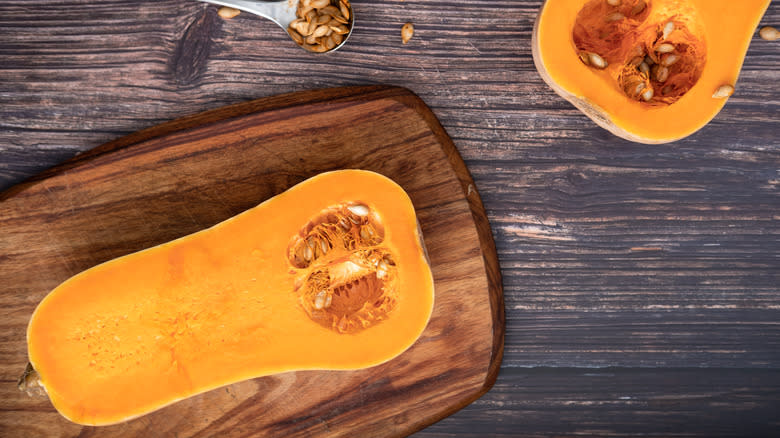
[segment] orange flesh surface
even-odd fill
[[[541,60],[548,76],[566,93],[599,109],[617,127],[638,137],[656,142],[669,141],[687,136],[709,122],[725,104],[725,99],[713,99],[712,94],[720,85],[736,83],[743,59],[756,26],[769,4],[768,0],[648,0],[641,13],[630,14],[640,0],[623,0],[618,7],[610,6],[603,0],[547,0],[540,14],[536,36]],[[638,47],[659,63],[660,55],[654,50],[665,41],[674,44],[680,60],[671,66],[669,78],[663,82],[641,76],[633,66],[628,67]],[[608,67],[602,70],[586,65],[578,59],[582,51],[597,53],[609,62]],[[646,103],[632,91],[640,80],[655,90],[652,100]],[[659,37],[667,21],[675,22],[675,31],[665,40]],[[612,21],[607,17],[616,12],[625,15],[624,19]]]
[[[29,357],[57,410],[75,423],[94,425],[110,424],[134,418],[195,394],[245,379],[293,370],[328,369],[339,370],[363,368],[390,360],[411,346],[427,325],[433,306],[433,278],[422,248],[413,206],[405,192],[391,180],[372,172],[349,170],[321,174],[245,212],[208,229],[153,248],[112,260],[72,277],[47,295],[37,308],[28,327]],[[311,267],[294,266],[295,241],[306,234],[306,222],[338,207],[358,203],[369,207],[384,235],[359,254],[336,241],[328,255],[320,254]],[[313,269],[345,271],[340,264],[349,259],[354,272],[333,279],[332,291],[355,290],[351,299],[333,296],[326,310],[306,286]],[[362,314],[353,318],[357,323],[372,318],[363,328],[352,325],[348,331],[329,326],[328,312],[354,313],[362,306],[354,300],[375,300],[381,296],[393,296],[393,305],[379,310],[366,303],[370,317]],[[394,264],[378,281],[376,268],[361,263],[362,254],[379,252]]]

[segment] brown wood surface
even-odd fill
[[[353,0],[358,24],[346,47],[328,56],[310,55],[297,48],[271,23],[244,13],[229,22],[217,18],[216,8],[188,0],[117,1],[113,0],[0,0],[0,189],[7,188],[79,153],[136,131],[202,111],[287,92],[350,85],[387,84],[408,87],[432,109],[464,159],[484,203],[498,250],[506,307],[506,342],[500,374],[492,390],[469,406],[418,433],[414,437],[615,436],[777,436],[780,426],[776,412],[780,402],[780,220],[780,44],[759,39],[755,31],[734,95],[711,124],[687,139],[661,146],[636,145],[609,135],[549,89],[536,72],[531,57],[531,30],[542,0],[477,0],[466,2],[435,0]],[[0,369],[18,361],[17,338],[0,335]],[[771,3],[761,25],[780,26],[780,2]],[[400,43],[400,27],[406,20],[415,23],[415,35],[406,46]],[[12,392],[15,376],[2,375],[1,389]],[[2,407],[3,418],[17,418],[16,407]],[[0,326],[4,324],[9,311],[0,310]]]
[[[237,437],[252,434],[280,436],[366,436],[380,432],[392,436],[405,436],[455,411],[484,393],[495,382],[503,346],[503,304],[495,248],[480,200],[462,160],[435,118],[420,99],[404,89],[389,87],[358,87],[299,93],[240,104],[160,126],[98,148],[0,194],[0,247],[5,248],[0,264],[1,298],[8,313],[2,334],[17,341],[10,345],[17,353],[0,369],[6,381],[25,366],[25,327],[35,306],[53,287],[73,275],[98,263],[198,231],[235,215],[316,174],[334,169],[357,168],[378,171],[405,187],[416,209],[433,271],[436,297],[431,321],[418,342],[399,357],[377,367],[350,372],[295,372],[238,383],[183,401],[142,418],[112,427],[83,428],[66,421],[44,400],[37,400],[9,387],[3,391],[0,429],[29,436],[46,434],[128,436],[164,434]]]

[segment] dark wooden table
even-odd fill
[[[228,22],[216,16],[216,8],[192,1],[31,0],[22,2],[0,1],[0,191],[76,154],[123,135],[176,118],[229,104],[291,91],[360,84],[391,84],[410,88],[431,107],[456,144],[471,171],[491,221],[503,275],[506,313],[505,355],[498,381],[490,392],[461,411],[424,430],[416,436],[571,436],[575,435],[738,436],[780,434],[780,69],[780,44],[754,38],[734,95],[710,125],[683,141],[659,146],[632,144],[608,134],[551,91],[537,75],[530,54],[531,29],[541,0],[448,2],[436,0],[353,1],[359,25],[348,45],[334,55],[314,56],[299,50],[273,24],[245,13]],[[0,339],[0,362],[16,361],[25,352],[9,351],[10,339]],[[416,34],[406,46],[400,43],[400,27],[406,21],[414,21]],[[772,3],[762,23],[780,25],[780,3]],[[17,376],[1,375],[2,385],[11,385]]]

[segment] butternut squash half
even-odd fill
[[[429,321],[434,301],[433,281],[412,203],[402,188],[386,177],[368,171],[344,170],[317,175],[245,212],[205,230],[98,265],[71,278],[50,292],[37,307],[26,330],[31,368],[19,385],[30,387],[42,385],[56,409],[70,421],[88,425],[106,425],[132,419],[188,397],[241,380],[294,370],[351,370],[378,365],[399,355],[417,340]]]
[[[537,70],[550,87],[601,126],[621,137],[640,143],[666,143],[686,137],[703,127],[719,112],[734,89],[748,47],[756,27],[769,4],[768,0],[577,0],[545,0],[537,19],[533,33],[532,50]]]

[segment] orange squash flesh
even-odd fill
[[[65,281],[46,296],[34,312],[27,331],[29,359],[54,406],[64,417],[79,424],[102,425],[125,421],[202,392],[245,379],[294,370],[344,370],[364,368],[390,360],[411,346],[427,326],[433,307],[433,282],[411,202],[401,187],[381,175],[367,171],[345,170],[320,174],[247,211],[203,231],[98,265]],[[315,279],[330,274],[330,284],[323,288]],[[316,252],[305,242],[319,239]],[[337,223],[342,219],[352,220],[349,225]]]
[[[726,99],[713,97],[713,93],[722,85],[735,85],[747,50],[755,29],[769,4],[770,0],[646,0],[623,0],[620,6],[609,6],[605,0],[546,0],[537,18],[532,41],[534,61],[541,76],[557,93],[568,100],[602,127],[623,138],[642,143],[665,143],[686,137],[707,124],[724,106]],[[661,102],[659,86],[651,103],[627,96],[626,87],[635,84],[619,80],[627,64],[631,62],[634,45],[648,46],[648,30],[655,36],[669,20],[678,24],[669,39],[676,45],[691,48],[687,53],[695,59],[687,59],[686,68],[701,68],[700,76],[691,81],[693,85],[668,102]],[[598,69],[580,60],[583,22],[592,27],[603,26],[607,30],[590,32],[591,47],[605,46],[598,38],[613,39],[625,45],[616,60],[615,53],[604,48],[604,56],[612,58],[606,68]],[[589,16],[584,19],[580,14],[586,6],[603,13],[604,17]],[[615,20],[614,26],[624,26],[619,35],[609,35],[610,20]],[[631,16],[631,8],[640,1],[647,6],[641,13]],[[682,63],[673,67],[680,71]],[[657,46],[664,42],[660,37]]]

